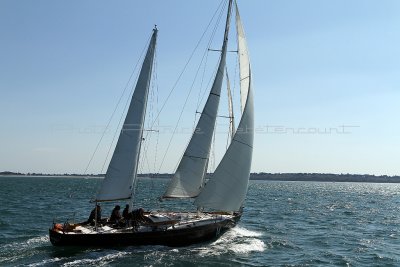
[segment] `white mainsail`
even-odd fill
[[[251,84],[251,73],[249,56],[243,28],[240,18],[238,9],[236,4],[236,21],[238,40],[238,44],[240,68],[242,108],[242,116],[238,127],[235,133],[231,143],[221,161],[214,173],[194,202],[200,208],[209,208],[221,211],[238,211],[242,207],[247,191],[251,165],[252,157],[254,133],[254,119],[253,96]]]
[[[198,195],[203,185],[204,177],[206,172],[215,125],[220,98],[222,84],[226,62],[226,56],[229,28],[232,1],[230,0],[229,3],[224,38],[220,60],[216,76],[213,83],[211,90],[196,127],[194,132],[174,175],[170,182],[163,198],[177,198],[194,197]]]
[[[148,94],[152,71],[157,35],[157,29],[155,28],[145,57],[131,101],[123,126],[121,130],[117,144],[100,189],[96,197],[96,201],[109,201],[114,200],[127,199],[131,197],[133,184],[136,175],[142,137]]]

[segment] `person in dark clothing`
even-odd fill
[[[101,220],[101,207],[98,203],[95,208],[91,211],[89,218],[86,222],[87,224],[91,223],[89,224],[94,224],[94,223],[97,218],[97,222],[100,222]],[[96,213],[97,211],[97,215],[96,217]]]
[[[127,204],[123,211],[122,216],[127,222],[131,217],[130,213],[129,212],[129,205]]]
[[[127,204],[124,209],[122,215],[125,224],[123,225],[127,227],[130,226],[131,222],[131,217],[132,219],[131,213],[129,211],[129,205]]]
[[[142,208],[138,208],[140,209],[133,210],[131,214],[132,218],[132,220],[136,225],[143,224],[150,222],[152,221],[145,216],[144,215],[144,210]]]
[[[118,205],[116,205],[112,212],[110,219],[110,222],[116,224],[118,224],[122,217],[121,218],[120,210],[120,206]]]
[[[142,222],[141,218],[142,212],[143,214],[143,209],[139,208],[141,209],[136,209],[131,212],[131,216],[132,220],[131,219],[132,226],[135,228],[133,229],[137,229]]]

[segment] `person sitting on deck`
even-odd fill
[[[131,217],[131,214],[129,212],[129,205],[127,204],[123,211],[122,216],[127,222]]]
[[[132,225],[135,227],[137,227],[141,224],[143,224],[151,222],[152,221],[145,216],[144,215],[144,211],[142,208],[138,208],[140,209],[133,210],[131,214]]]
[[[109,221],[114,224],[118,224],[122,217],[121,218],[120,210],[120,206],[118,205],[116,205],[112,212],[111,216]]]
[[[101,221],[101,207],[98,203],[95,208],[91,211],[89,218],[86,222],[86,224],[90,224],[94,225],[96,218],[98,223],[99,222]],[[96,210],[97,212],[97,217],[96,214]]]
[[[129,226],[130,224],[130,220],[132,217],[130,212],[129,211],[129,205],[127,204],[124,209],[122,215],[123,218],[125,222],[125,226]]]

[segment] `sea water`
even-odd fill
[[[100,179],[48,177],[0,177],[0,266],[400,266],[400,184],[338,183],[251,181],[242,218],[238,225],[227,232],[217,240],[180,248],[173,248],[161,246],[119,247],[100,248],[90,247],[53,247],[48,239],[48,230],[54,219],[62,222],[66,220],[79,222],[86,220],[93,206],[89,201],[98,188]],[[163,193],[167,180],[161,179],[139,179],[136,191],[135,206],[153,210],[162,209],[193,209],[190,201],[168,201],[160,202],[157,198]],[[103,216],[110,216],[112,205],[119,204],[123,206],[126,202],[103,204]]]

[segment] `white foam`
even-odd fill
[[[249,240],[246,242],[242,244],[236,244],[231,247],[230,250],[236,253],[241,254],[247,254],[253,252],[262,252],[264,251],[266,246],[264,242],[262,240],[254,239],[253,240]]]
[[[56,262],[61,260],[61,258],[52,258],[54,259],[50,259],[44,260],[42,261],[37,263],[33,263],[26,266],[33,267],[45,265],[47,264]]]
[[[262,233],[254,231],[249,230],[245,228],[237,226],[237,227],[232,228],[231,230],[227,232],[227,234],[231,233],[235,233],[238,237],[261,237],[262,235]]]
[[[34,245],[38,245],[44,243],[49,242],[49,238],[46,234],[46,236],[41,236],[32,238],[22,242],[15,242],[7,244],[1,247],[2,248],[9,248],[14,247],[19,249],[22,248],[31,247]]]
[[[247,254],[253,252],[261,252],[265,250],[266,246],[264,242],[258,238],[263,235],[258,232],[249,230],[245,228],[241,227],[236,227],[231,229],[224,234],[220,238],[209,245],[197,249],[201,256],[215,256],[232,252],[238,254]]]
[[[108,264],[114,260],[118,258],[120,258],[131,253],[126,252],[119,252],[117,253],[110,254],[94,259],[85,259],[75,260],[71,262],[64,263],[62,266],[66,266],[64,267],[71,266],[85,266],[90,265],[103,266]]]
[[[32,246],[33,245],[41,244],[47,242],[49,242],[49,238],[46,234],[46,236],[42,236],[29,239],[26,241],[26,245]]]
[[[6,257],[2,252],[0,259],[0,263],[7,262],[13,262],[21,258],[27,257],[26,256],[26,250],[29,249],[39,246],[47,242],[49,242],[49,237],[47,236],[38,236],[40,237],[35,237],[22,242],[15,242],[7,244],[1,247],[0,246],[0,251],[9,251],[13,253],[6,253],[8,254]],[[7,256],[9,255],[13,255],[11,256]]]

